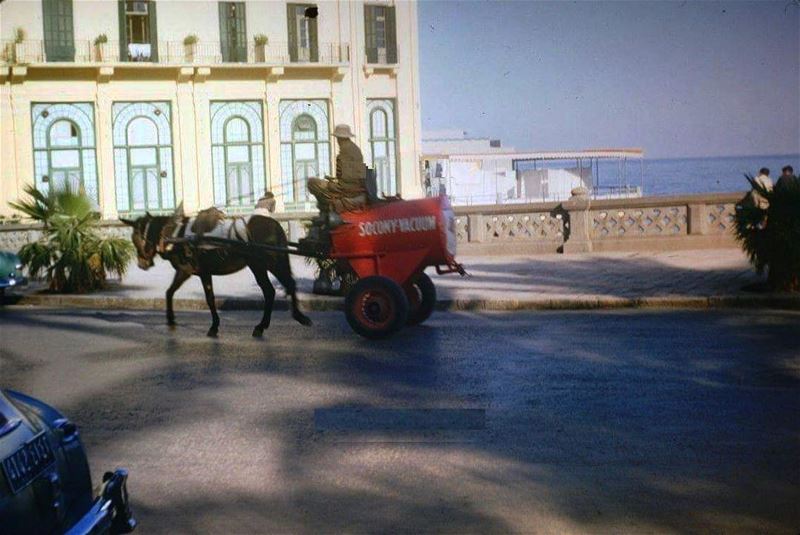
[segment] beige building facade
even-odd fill
[[[251,210],[255,200],[268,190],[275,194],[280,211],[314,210],[306,188],[306,178],[331,173],[336,152],[332,126],[341,123],[351,124],[367,164],[376,169],[381,193],[421,197],[417,6],[411,1],[237,2],[186,0],[5,0],[0,9],[0,214],[11,214],[8,202],[20,198],[29,183],[42,190],[67,184],[81,187],[94,199],[104,219],[171,211],[181,202],[188,213],[213,205],[231,212]]]

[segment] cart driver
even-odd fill
[[[335,177],[326,177],[322,179],[314,177],[308,179],[308,190],[317,198],[319,211],[328,212],[331,208],[338,213],[360,209],[366,204],[366,168],[361,150],[352,140],[354,136],[349,125],[340,124],[335,127],[333,134],[337,140],[339,148],[339,152],[336,158],[336,170]]]

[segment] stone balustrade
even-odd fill
[[[738,246],[733,235],[735,205],[745,194],[740,192],[731,193],[592,200],[578,192],[570,200],[562,202],[455,207],[456,229],[460,254],[533,254],[563,252],[669,250],[732,247]],[[7,225],[0,225],[0,250],[18,251],[25,243],[38,239],[41,234],[40,228],[32,225]],[[312,212],[274,214],[293,242],[304,236],[306,226],[316,214]],[[104,230],[115,235],[129,236],[129,229],[118,222],[104,222]]]

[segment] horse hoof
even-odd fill
[[[255,327],[252,333],[252,336],[256,338],[260,338],[263,336],[264,328],[259,326],[258,326],[256,327]]]
[[[302,325],[307,326],[311,326],[312,324],[312,320],[308,317],[302,314],[294,315],[294,319],[300,323]]]
[[[209,337],[216,338],[218,337],[218,333],[217,329],[210,328],[206,335]]]

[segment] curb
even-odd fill
[[[669,309],[758,308],[800,310],[800,295],[775,294],[765,295],[732,295],[688,296],[683,295],[650,297],[571,297],[561,298],[539,297],[528,299],[491,299],[469,298],[441,299],[437,301],[436,310],[467,311],[581,310],[633,308],[650,309]],[[165,298],[135,298],[108,296],[26,294],[19,296],[12,295],[5,297],[8,305],[56,308],[105,309],[112,310],[165,310]],[[301,307],[308,311],[343,311],[344,302],[342,298],[300,294]],[[262,310],[263,303],[262,299],[234,298],[221,298],[216,300],[218,310]],[[190,311],[208,309],[204,299],[177,299],[173,300],[175,310]],[[276,299],[273,310],[288,310],[288,304],[286,299]]]

